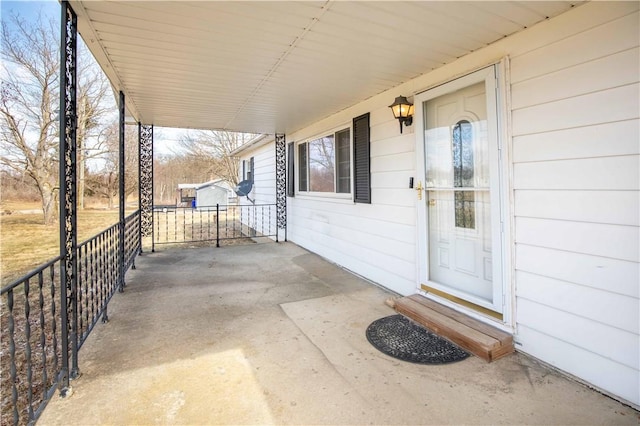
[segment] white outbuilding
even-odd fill
[[[193,184],[179,184],[178,189],[181,194],[187,191],[191,190],[195,195],[192,200],[190,206],[199,209],[209,209],[214,208],[218,205],[226,207],[236,197],[230,186],[226,181],[220,179],[203,183]]]

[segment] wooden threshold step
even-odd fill
[[[490,362],[514,352],[513,338],[510,334],[472,318],[420,295],[416,294],[395,300],[395,310],[439,335],[455,343],[473,354]]]

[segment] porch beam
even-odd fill
[[[76,159],[77,89],[77,16],[67,1],[61,1],[60,95],[60,105],[59,124],[60,128],[59,151],[59,199],[60,269],[61,363],[61,370],[58,377],[61,396],[66,396],[70,388],[69,379],[79,376],[78,359],[78,337],[77,274],[77,198],[76,177],[77,163]]]

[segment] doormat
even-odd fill
[[[366,331],[367,340],[377,349],[390,356],[404,361],[422,364],[446,364],[460,361],[469,357],[468,353],[456,345],[420,326],[403,316],[398,314],[379,319],[370,324]]]

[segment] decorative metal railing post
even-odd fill
[[[123,293],[125,284],[124,280],[125,272],[125,187],[125,98],[124,94],[121,90],[119,93],[119,153],[119,236],[118,255],[117,259],[118,265],[118,291]]]
[[[60,111],[59,174],[60,242],[61,268],[60,277],[62,366],[59,377],[60,392],[65,397],[69,388],[69,379],[79,376],[77,351],[78,347],[77,267],[77,220],[76,173],[76,127],[77,117],[76,113],[77,65],[77,16],[67,1],[61,1],[61,34]],[[71,352],[71,371],[69,367],[69,352]]]
[[[285,233],[285,241],[287,241],[287,210],[286,171],[286,139],[284,134],[275,134],[276,174],[276,215],[277,229],[283,229]],[[276,242],[278,242],[278,230],[276,232]]]
[[[219,225],[220,219],[220,208],[219,204],[216,204],[216,247],[220,248],[220,229]]]
[[[153,212],[153,125],[143,125],[139,122],[138,126],[139,136],[139,199],[140,221],[139,233],[140,237],[140,253],[142,253],[142,238],[151,235],[152,239],[152,253],[155,249],[154,241]]]

